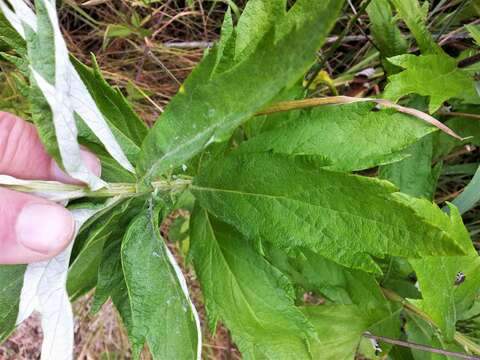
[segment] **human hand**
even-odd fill
[[[58,254],[69,244],[73,237],[75,224],[72,216],[68,210],[57,204],[38,197],[6,189],[0,187],[0,264],[14,264],[29,263],[48,259]],[[7,175],[26,180],[52,180],[72,184],[78,184],[79,182],[65,174],[43,148],[34,126],[8,113],[0,112],[0,174]],[[101,166],[99,159],[94,155],[86,150],[82,150],[82,155],[88,167],[95,175],[100,176]]]

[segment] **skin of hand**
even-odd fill
[[[62,251],[72,241],[75,229],[74,220],[69,211],[57,204],[35,196],[6,189],[0,187],[0,264],[25,264],[50,259]],[[72,184],[79,184],[79,182],[65,174],[47,153],[42,145],[34,126],[11,114],[0,112],[0,174],[7,175],[26,180],[52,180]],[[100,177],[101,167],[99,159],[91,153],[82,149],[82,155],[88,168],[96,175]]]

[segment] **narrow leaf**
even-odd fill
[[[424,2],[421,6],[418,0],[391,0],[402,20],[404,20],[409,29],[415,38],[422,53],[437,54],[442,54],[443,50],[441,48],[435,41],[429,31],[426,24],[429,2]]]
[[[393,16],[392,9],[388,0],[372,0],[366,9],[371,22],[371,31],[375,44],[379,47],[383,57],[389,57],[401,54],[407,52],[407,43],[405,39],[396,24],[396,20]]]
[[[146,341],[152,354],[155,359],[200,359],[201,347],[201,332],[196,311],[190,301],[182,275],[159,233],[158,224],[158,212],[153,209],[147,209],[141,213],[130,225],[124,238],[122,246],[122,264],[131,305],[132,321],[131,337],[135,358],[137,358]]]
[[[42,318],[43,341],[42,346],[42,360],[55,359],[73,359],[73,315],[66,288],[67,273],[70,255],[73,244],[70,244],[64,251],[51,260],[29,264],[25,272],[17,320],[18,325],[26,319],[36,310],[41,314]],[[77,231],[87,219],[96,212],[92,209],[79,209],[73,211]]]

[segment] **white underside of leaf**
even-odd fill
[[[200,323],[200,319],[197,311],[190,297],[188,287],[184,276],[173,255],[170,251],[166,243],[162,241],[168,257],[169,261],[175,272],[183,292],[190,306],[193,315],[195,320],[197,331],[197,360],[202,360],[202,332]]]
[[[65,170],[70,176],[87,184],[93,189],[96,190],[106,186],[103,181],[91,173],[85,164],[81,156],[80,147],[77,141],[77,130],[72,109],[69,105],[69,101],[67,96],[63,96],[63,94],[68,94],[68,90],[61,86],[56,88],[51,85],[39,74],[33,69],[31,69],[36,82],[43,93],[49,104],[52,111],[55,128],[56,136],[62,160]],[[57,86],[59,84],[57,76]]]
[[[0,9],[3,14],[5,17],[16,31],[24,38],[25,38],[25,34],[22,23],[15,13],[11,11],[9,7],[7,6],[3,0],[0,0]]]
[[[54,3],[47,0],[43,0],[54,31],[55,45],[55,87],[50,84],[38,74],[34,72],[35,79],[51,108],[53,113],[53,119],[60,152],[65,169],[72,177],[85,182],[94,190],[101,188],[105,185],[101,180],[89,171],[80,155],[80,148],[77,141],[77,129],[74,116],[75,111],[100,140],[110,154],[122,167],[133,173],[134,169],[124,153],[83,82],[70,61],[67,48],[60,29]],[[10,11],[8,19],[17,30],[25,38],[25,33],[22,22],[26,23],[29,27],[35,30],[37,26],[36,15],[23,0],[12,0],[11,3],[16,13]],[[5,8],[4,0],[0,0]]]
[[[73,358],[74,332],[73,314],[66,287],[70,256],[73,245],[73,241],[64,251],[53,259],[28,265],[24,277],[24,281],[21,293],[17,324],[21,323],[31,315],[34,310],[40,312],[44,339],[42,345],[41,360],[68,360]],[[99,210],[87,209],[78,209],[71,211],[75,219],[77,233],[85,221],[95,214]]]
[[[132,165],[127,158],[114,136],[111,130],[103,118],[101,113],[80,77],[70,62],[69,66],[72,77],[71,80],[71,92],[70,96],[74,103],[73,107],[76,113],[82,118],[85,123],[99,139],[113,158],[124,168],[132,173],[136,173]]]

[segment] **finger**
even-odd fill
[[[23,179],[50,180],[54,180],[66,183],[78,184],[78,181],[65,174],[51,157],[46,152],[41,142],[34,126],[13,115],[4,112],[0,112],[0,174],[4,174]],[[81,154],[87,166],[95,175],[100,176],[101,170],[101,165],[99,159],[94,155],[86,150],[82,149]]]
[[[26,194],[0,188],[0,264],[18,264],[35,262],[45,260],[53,257],[65,249],[74,236],[75,224],[73,217],[65,208],[49,201]]]

